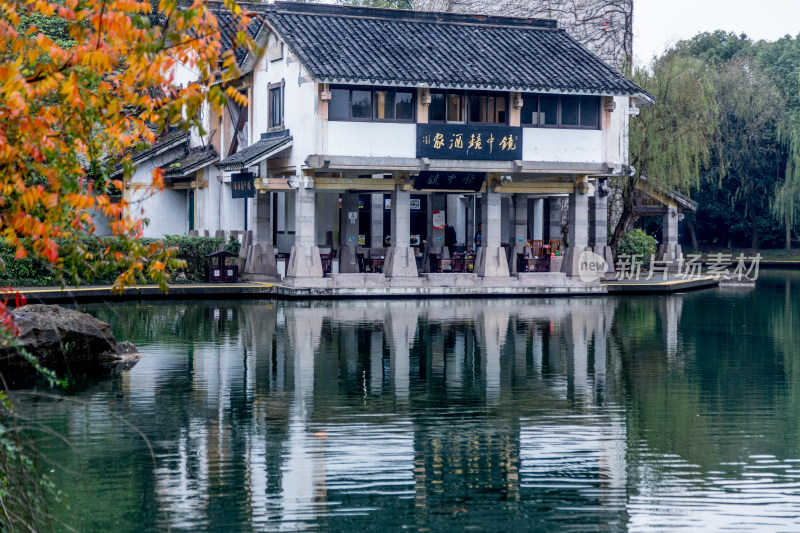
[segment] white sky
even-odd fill
[[[683,39],[690,38],[702,31],[712,32],[717,29],[747,34],[751,39],[774,41],[786,35],[796,36],[800,31],[800,0],[634,0],[634,59],[637,64],[648,64],[654,55],[659,55],[671,44]]]

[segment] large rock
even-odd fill
[[[25,349],[39,360],[45,367],[54,368],[75,365],[95,364],[104,366],[122,363],[129,367],[138,360],[140,356],[133,345],[127,342],[117,344],[109,325],[89,315],[57,306],[36,304],[24,306],[12,312],[19,330],[18,340]],[[23,366],[28,364],[12,349],[0,349],[0,365],[5,366]]]

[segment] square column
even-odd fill
[[[398,184],[392,193],[391,212],[391,246],[386,252],[384,267],[384,274],[386,278],[403,277],[409,277],[414,278],[418,277],[414,252],[410,245],[410,191],[402,190],[402,185]]]
[[[359,194],[347,192],[342,195],[342,207],[340,215],[340,234],[339,273],[355,273],[359,272],[356,255],[356,247],[358,246],[359,224]]]
[[[548,222],[549,226],[548,237],[549,240],[560,240],[562,236],[561,229],[562,207],[563,197],[549,197],[549,218]]]
[[[316,195],[313,186],[313,176],[299,176],[295,178],[297,186],[295,197],[295,243],[292,249],[286,276],[288,281],[297,278],[321,278],[323,275],[319,249],[316,245],[315,230],[315,205]]]
[[[263,281],[280,280],[275,257],[275,251],[272,239],[272,204],[271,199],[272,193],[268,191],[258,191],[253,200],[253,208],[251,214],[251,222],[253,229],[253,244],[245,251],[246,255],[244,277],[250,280]]]
[[[434,224],[433,215],[434,211],[440,211],[442,215],[446,215],[446,195],[433,193],[428,197],[427,208],[427,244],[425,248],[424,271],[430,271],[430,260],[431,254],[439,254],[446,253],[444,247],[445,228],[435,229]]]
[[[371,207],[370,217],[371,238],[369,243],[371,248],[384,248],[386,245],[384,241],[384,195],[381,193],[374,193],[370,195]]]
[[[509,267],[512,274],[517,272],[517,254],[525,254],[525,249],[527,245],[528,231],[528,199],[526,195],[516,194],[512,198],[514,206],[514,221],[512,227],[512,233],[509,245],[511,249],[510,263]]]
[[[447,194],[447,214],[446,218],[447,224],[453,226],[456,232],[456,242],[466,244],[470,243],[467,237],[467,200],[461,198],[456,194]]]
[[[482,213],[481,219],[482,229],[482,246],[478,250],[476,259],[475,272],[479,277],[509,277],[508,263],[505,251],[501,246],[502,202],[501,194],[493,191],[490,184],[482,197],[481,207]]]
[[[568,247],[565,253],[561,271],[570,276],[578,276],[580,256],[588,248],[589,234],[588,184],[584,176],[582,180],[578,181],[574,192],[569,195]]]
[[[589,198],[589,246],[594,253],[605,259],[607,267],[606,275],[613,275],[614,271],[614,264],[613,255],[611,249],[607,244],[608,206],[608,198],[605,187],[605,179],[598,179],[594,195]]]
[[[533,225],[532,238],[535,240],[543,240],[544,230],[544,198],[537,198],[533,200]]]
[[[681,247],[678,243],[678,223],[681,217],[676,207],[673,205],[667,207],[662,219],[662,242],[659,246],[656,256],[656,260],[672,263],[669,269],[674,270],[679,266],[677,262],[678,258],[682,256],[682,251]]]

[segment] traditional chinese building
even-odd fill
[[[560,283],[577,274],[579,253],[590,248],[606,258],[607,179],[628,174],[628,120],[636,106],[653,102],[650,96],[575,41],[552,20],[408,11],[298,3],[248,4],[261,15],[250,30],[265,51],[260,57],[240,53],[243,76],[236,85],[252,102],[246,109],[230,105],[221,115],[208,113],[208,135],[171,147],[175,159],[158,163],[166,169],[169,184],[171,228],[150,224],[152,234],[246,230],[252,234],[246,270],[261,277],[278,277],[274,252],[287,253],[286,284],[295,286],[332,287],[362,284],[415,285],[423,284]],[[524,274],[530,241],[552,242],[566,253],[551,263],[552,273]],[[477,248],[473,268],[462,276],[421,274],[433,270],[458,271],[447,258]],[[568,230],[562,241],[561,206],[565,200],[570,208]],[[364,271],[373,258],[373,274],[347,275]],[[190,83],[192,73],[178,72]]]

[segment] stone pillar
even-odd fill
[[[410,245],[410,192],[402,189],[402,185],[398,184],[392,194],[391,211],[391,247],[387,250],[384,267],[384,275],[388,278],[414,278],[418,277],[414,252]]]
[[[272,240],[272,211],[271,192],[257,192],[253,202],[252,218],[253,222],[253,243],[246,252],[246,257],[244,277],[250,280],[260,281],[281,280],[277,268],[274,246]]]
[[[581,253],[587,249],[589,240],[588,227],[589,218],[588,199],[589,198],[584,187],[588,187],[588,183],[577,181],[575,191],[569,195],[569,200],[568,241],[569,246],[565,252],[561,270],[569,276],[577,276],[579,272],[579,261]]]
[[[538,198],[533,200],[533,225],[532,238],[535,240],[543,240],[544,236],[544,199]]]
[[[370,248],[384,248],[386,245],[384,241],[384,195],[381,193],[374,193],[370,195],[371,201],[371,215],[370,223],[371,233]]]
[[[458,194],[447,194],[447,213],[446,220],[447,224],[453,226],[456,232],[456,243],[468,244],[467,236],[466,203],[464,199],[460,198]]]
[[[562,236],[561,227],[562,197],[549,197],[549,223],[548,240],[560,240]]]
[[[359,194],[347,192],[342,195],[342,208],[340,214],[340,234],[339,269],[339,273],[355,273],[359,272],[356,254],[356,247],[358,246],[359,224]]]
[[[433,222],[433,211],[439,211],[445,214],[446,208],[446,195],[433,193],[428,197],[427,208],[427,244],[425,248],[424,266],[423,271],[430,271],[430,260],[431,254],[439,254],[444,253],[444,244],[445,228],[435,229]]]
[[[481,219],[482,229],[482,246],[478,250],[475,269],[476,274],[480,277],[500,277],[509,276],[509,269],[505,251],[501,246],[501,225],[502,221],[501,206],[501,195],[493,191],[490,184],[482,197],[481,207],[482,213]]]
[[[614,264],[613,255],[610,248],[607,244],[608,197],[605,193],[604,178],[602,181],[598,180],[598,185],[593,196],[589,198],[589,246],[594,253],[604,258],[608,267],[606,271],[607,276],[613,276],[614,272]]]
[[[316,245],[315,238],[315,191],[313,187],[313,178],[304,176],[296,178],[298,186],[295,192],[295,243],[292,248],[286,275],[288,284],[293,284],[293,280],[300,278],[321,278],[323,275],[319,249]]]
[[[527,245],[528,227],[528,200],[527,196],[519,194],[515,194],[512,199],[514,204],[514,223],[512,227],[513,231],[509,244],[509,248],[511,248],[510,263],[510,270],[513,274],[517,272],[517,254],[524,254]]]
[[[665,213],[662,218],[662,242],[659,246],[656,256],[656,260],[669,262],[671,271],[679,266],[677,260],[682,254],[681,246],[678,243],[678,224],[680,216],[676,207],[672,206],[668,206]]]

